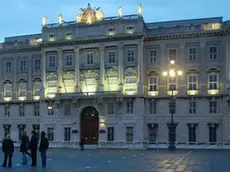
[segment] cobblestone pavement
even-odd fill
[[[83,152],[79,152],[78,150],[64,149],[51,149],[48,154],[48,164],[46,169],[43,169],[40,165],[40,154],[38,154],[38,167],[32,169],[30,166],[31,161],[29,161],[29,165],[25,166],[20,165],[20,153],[15,153],[13,160],[13,165],[12,169],[4,168],[0,167],[0,172],[44,172],[42,171],[49,172],[230,172],[230,151],[224,150],[195,150],[191,151],[187,150],[178,150],[174,152],[170,152],[166,150],[145,150],[141,151],[121,150],[87,150]],[[0,161],[2,161],[2,155]]]

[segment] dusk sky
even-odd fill
[[[4,37],[21,35],[37,33],[41,33],[41,19],[44,14],[47,18],[47,23],[54,23],[58,21],[58,15],[61,11],[65,21],[73,21],[80,8],[84,8],[87,7],[87,3],[91,3],[93,7],[100,7],[104,12],[105,16],[118,16],[118,8],[121,4],[123,8],[124,15],[135,14],[137,13],[137,1],[135,0],[73,0],[12,0],[7,1],[2,1],[0,8],[1,13],[0,24],[1,29],[0,36],[0,42],[4,42]],[[186,19],[200,18],[209,17],[218,17],[222,16],[226,20],[230,20],[230,14],[229,10],[230,4],[230,0],[158,0],[141,0],[143,7],[143,15],[146,22],[152,22],[173,20]]]

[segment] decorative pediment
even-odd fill
[[[72,72],[67,72],[63,73],[63,80],[67,81],[68,80],[75,80],[75,74]]]
[[[111,78],[118,77],[118,73],[116,69],[112,68],[108,70],[107,71],[105,77],[107,78]]]
[[[58,79],[56,74],[52,73],[51,73],[47,75],[46,80],[49,81],[57,81],[57,79]]]
[[[80,77],[82,81],[83,80],[90,79],[95,79],[96,81],[99,77],[99,75],[96,71],[88,70],[89,71],[82,72]]]
[[[124,75],[125,73],[125,76],[137,76],[137,72],[135,68],[129,68],[125,71]]]

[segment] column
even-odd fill
[[[159,92],[160,96],[165,96],[167,92],[166,93],[167,89],[167,77],[165,77],[162,75],[163,71],[167,70],[167,65],[166,65],[168,62],[167,57],[165,55],[166,48],[165,44],[160,44],[160,68],[161,70],[159,76]]]
[[[28,100],[32,100],[33,98],[33,89],[32,84],[33,86],[32,81],[32,71],[33,73],[32,68],[33,65],[28,65],[28,70],[27,75],[28,73],[27,88],[27,98]],[[33,60],[32,56],[29,56],[27,62],[28,60],[28,64],[33,64]]]
[[[100,46],[99,48],[100,52],[100,83],[99,87],[100,91],[104,91],[104,82],[105,68],[104,56],[105,52],[103,51],[105,51],[105,47],[104,46]]]
[[[124,47],[123,43],[120,43],[118,46],[119,56],[118,54],[119,58],[118,56],[119,60],[119,81],[120,91],[123,91],[123,82],[124,68],[124,61],[123,54],[124,56],[123,51],[123,47]]]
[[[80,72],[79,65],[80,65],[79,61],[80,53],[79,55],[80,50],[81,49],[78,48],[74,49],[75,55],[75,77],[76,83],[75,88],[75,92],[80,92]]]
[[[200,42],[200,52],[199,61],[201,65],[200,66],[199,73],[199,77],[198,77],[200,85],[199,83],[199,93],[203,95],[207,94],[206,93],[207,87],[206,88],[207,78],[207,73],[205,68],[203,67],[207,58],[206,57],[206,43],[207,42],[204,41]]]
[[[178,65],[178,70],[181,70],[183,73],[184,74],[180,77],[178,77],[178,94],[181,95],[186,95],[187,88],[185,87],[187,86],[186,81],[187,81],[186,78],[187,77],[186,74],[187,70],[186,72],[187,69],[185,67],[185,58],[188,58],[186,57],[185,56],[185,44],[184,42],[180,44],[179,59],[180,60],[176,60],[176,64]]]
[[[58,49],[57,53],[58,52],[57,64],[58,66],[57,67],[58,71],[57,69],[58,77],[58,88],[57,92],[61,92],[63,88],[62,72],[62,66],[63,68],[62,61],[62,49]]]
[[[144,63],[143,60],[144,62],[143,53],[143,39],[138,45],[138,75],[139,73],[138,80],[138,94],[140,95],[144,95],[144,87],[143,83],[144,85],[143,79],[144,81],[144,76],[143,67]]]
[[[13,73],[14,74],[12,74],[14,79],[13,80],[12,85],[13,83],[12,88],[12,100],[17,100],[17,93],[18,89],[17,91],[18,86],[17,88],[18,84],[18,81],[17,83],[18,79],[18,75],[17,77],[18,72],[17,69],[18,71],[17,63],[18,65],[17,58],[18,57],[14,57],[13,60],[13,70],[12,68]]]
[[[40,99],[43,100],[45,99],[45,95],[46,83],[46,57],[45,52],[42,52],[41,67],[41,73],[42,87],[40,93]]]

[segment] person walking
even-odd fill
[[[41,132],[41,139],[39,147],[39,150],[41,154],[42,163],[42,167],[46,168],[44,167],[46,167],[46,163],[47,155],[46,153],[49,146],[49,143],[47,137],[46,139],[46,134],[45,132]]]
[[[12,140],[11,139],[10,135],[8,134],[4,140],[3,139],[2,147],[2,151],[4,154],[4,160],[2,166],[2,167],[6,167],[7,163],[7,159],[8,161],[8,167],[11,168],[12,166],[12,159],[14,151],[14,144]]]
[[[30,141],[30,145],[29,147],[31,151],[32,165],[31,165],[32,167],[36,167],[37,163],[37,155],[38,141],[36,134],[36,132],[34,131],[32,131],[32,136]]]
[[[81,137],[80,144],[80,150],[83,151],[84,151],[84,137]]]
[[[31,156],[28,151],[29,145],[29,137],[28,137],[26,132],[23,131],[23,133],[21,137],[21,140],[20,151],[22,154],[22,164],[25,165],[27,164],[27,156],[26,156],[27,154],[30,158]]]

